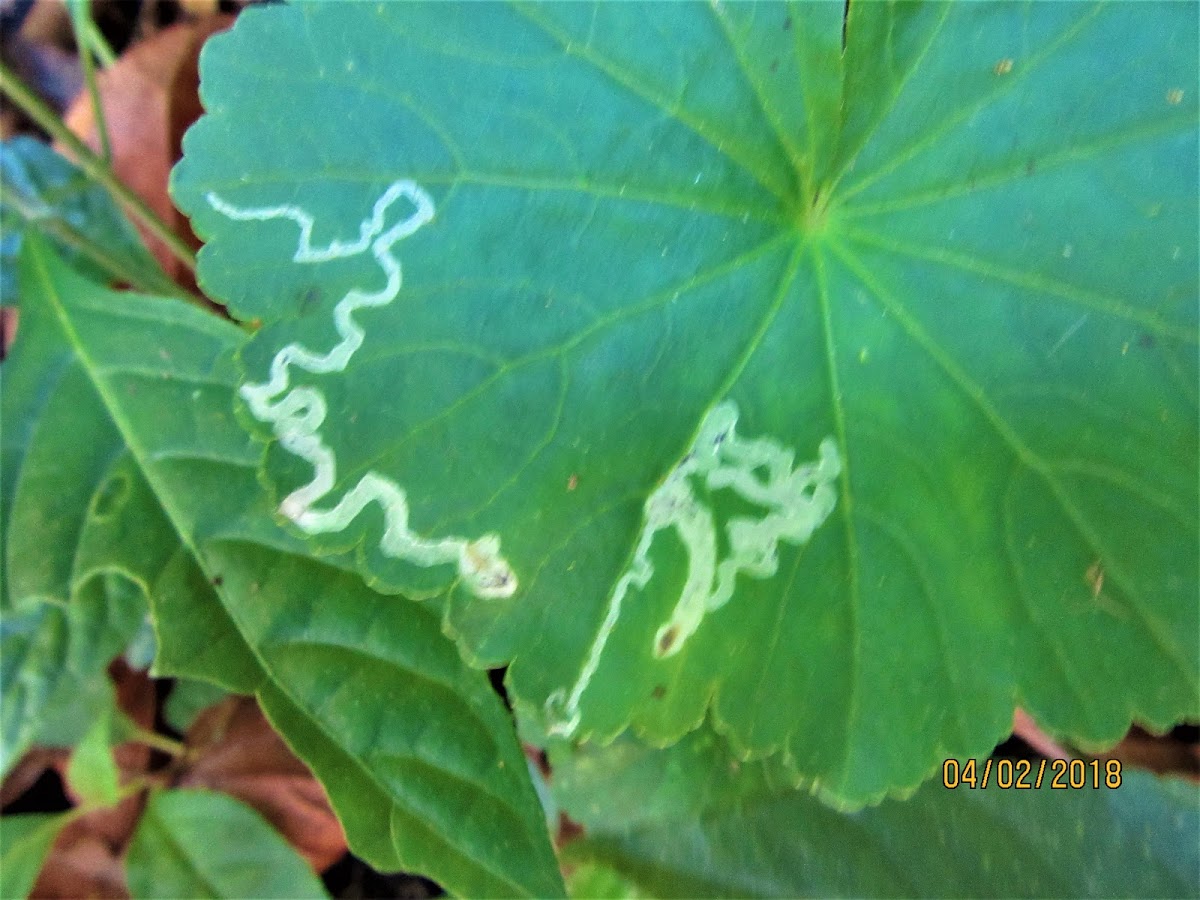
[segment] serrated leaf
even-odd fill
[[[177,291],[145,247],[137,233],[117,207],[105,189],[41,141],[24,135],[0,143],[0,305],[14,305],[17,299],[16,266],[23,235],[30,229],[43,233],[76,266],[101,282],[128,282],[143,290]]]
[[[188,135],[173,191],[207,241],[199,272],[208,291],[267,323],[244,350],[246,420],[269,446],[264,474],[280,507],[318,553],[355,552],[367,577],[418,598],[449,590],[447,627],[479,666],[510,660],[511,693],[551,733],[608,738],[630,725],[656,743],[672,742],[711,714],[741,755],[780,753],[833,802],[852,806],[921,782],[944,756],[985,753],[1009,725],[1015,697],[1049,728],[1087,744],[1116,741],[1133,717],[1161,726],[1200,713],[1197,529],[1197,9],[1190,5],[856,4],[844,26],[840,4],[461,6],[310,4],[256,11],[209,45],[201,73],[206,115]]]
[[[0,896],[6,900],[16,900],[27,897],[50,849],[61,828],[69,821],[69,815],[59,814],[23,814],[0,816]]]
[[[73,751],[67,769],[66,776],[72,790],[84,804],[99,806],[114,806],[119,798],[119,775],[115,759],[112,752],[112,714],[110,710],[98,717]]]
[[[132,897],[259,898],[306,898],[327,896],[318,878],[290,845],[252,809],[226,794],[196,790],[155,791],[148,802],[130,844],[126,859],[127,880]]]
[[[346,571],[306,558],[303,546],[272,523],[255,480],[256,448],[232,420],[234,376],[228,355],[243,339],[236,327],[178,303],[114,293],[83,280],[33,241],[23,274],[22,317],[59,326],[58,341],[95,391],[92,403],[110,419],[173,542],[144,570],[158,632],[158,673],[204,679],[232,691],[256,695],[273,723],[324,784],[355,851],[381,870],[405,868],[426,873],[451,889],[476,895],[562,894],[561,880],[510,717],[482,674],[469,671],[440,631],[437,615],[400,598],[380,596]],[[121,542],[104,543],[116,564]]]
[[[607,748],[586,747],[576,754],[561,746],[553,756],[557,800],[588,829],[586,836],[563,851],[568,864],[591,862],[657,897],[779,896],[1046,897],[1192,896],[1200,886],[1200,795],[1196,786],[1125,768],[1114,776],[1119,788],[1093,787],[1091,766],[1083,770],[1087,786],[1082,790],[1052,790],[1053,772],[1047,769],[1040,788],[1034,788],[1039,766],[1035,760],[1027,774],[1028,790],[946,788],[938,781],[925,785],[908,801],[887,800],[877,807],[849,814],[832,811],[812,797],[778,783],[778,766],[737,762],[711,732],[704,728],[668,750],[656,751],[627,738]],[[1101,785],[1110,774],[1100,762]]]

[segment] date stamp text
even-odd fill
[[[1002,759],[979,760],[971,758],[963,760],[945,759],[942,768],[942,784],[945,789],[978,789],[997,788],[1002,790],[1041,789],[1044,785],[1051,789],[1076,790],[1115,790],[1122,785],[1122,765],[1120,760],[1044,759],[1039,761]]]

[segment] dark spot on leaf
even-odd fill
[[[1027,176],[1032,176],[1036,171],[1036,161],[1033,157],[1027,160],[1025,170]]]
[[[212,579],[212,583],[214,587],[220,587],[224,584],[223,576],[217,574]]]
[[[769,66],[769,70],[773,73],[777,71],[778,67],[778,59],[773,59]]]
[[[299,315],[307,315],[316,306],[320,298],[320,292],[318,288],[314,287],[308,287],[301,296],[299,303]]]
[[[791,29],[792,25],[792,20],[790,16],[785,17],[783,24],[783,30],[787,31]]]
[[[1143,348],[1148,349],[1155,347],[1155,340],[1154,336],[1148,333],[1142,333],[1138,339],[1138,345]]]
[[[656,685],[652,691],[652,697],[657,700],[663,698],[666,693],[666,688],[662,685]]]
[[[673,626],[664,631],[659,640],[657,649],[660,656],[664,655],[670,651],[676,641],[678,634],[677,627]]]

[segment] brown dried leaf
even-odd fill
[[[256,703],[251,698],[231,697],[202,712],[187,734],[187,745],[199,754],[178,781],[179,786],[207,788],[228,793],[253,807],[308,859],[314,870],[321,872],[340,858],[347,849],[344,833],[329,804],[323,788],[266,721]]]
[[[198,54],[206,38],[232,25],[232,16],[217,16],[196,22],[171,26],[129,49],[112,67],[98,74],[98,84],[113,155],[112,163],[116,175],[148,204],[152,210],[194,249],[200,246],[186,218],[176,210],[167,192],[169,172],[181,154],[182,135],[202,111],[198,95]],[[69,128],[98,153],[101,148],[89,95],[85,91],[77,97],[64,119]],[[196,283],[160,241],[139,227],[145,242],[165,271],[190,290]]]

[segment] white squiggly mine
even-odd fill
[[[387,305],[398,296],[402,282],[401,264],[392,253],[392,245],[416,232],[434,217],[434,204],[429,194],[412,180],[397,180],[374,203],[372,215],[361,222],[356,241],[333,240],[325,247],[312,246],[314,217],[295,205],[243,209],[210,192],[205,197],[216,212],[236,221],[292,220],[300,227],[299,242],[292,261],[301,264],[317,264],[370,252],[386,277],[384,288],[373,292],[353,288],[336,305],[332,318],[341,341],[322,355],[293,342],[279,350],[271,362],[269,381],[241,386],[240,392],[254,417],[270,425],[283,448],[313,465],[313,480],[286,496],[279,509],[303,531],[311,534],[341,531],[347,527],[369,503],[378,502],[385,515],[385,529],[379,545],[384,554],[426,567],[455,563],[467,587],[479,597],[510,597],[517,588],[517,578],[500,552],[500,539],[491,533],[473,541],[458,536],[427,540],[410,529],[406,492],[392,480],[374,471],[366,474],[332,506],[317,509],[314,505],[334,491],[338,463],[334,453],[323,441],[319,432],[327,411],[324,393],[310,386],[289,387],[289,367],[294,366],[314,374],[342,372],[362,343],[366,332],[352,319],[356,309]],[[401,198],[415,207],[410,216],[386,228],[388,210]]]
[[[652,652],[659,660],[677,654],[708,613],[724,606],[732,597],[739,572],[759,579],[771,577],[778,571],[778,543],[804,544],[833,511],[837,496],[834,484],[842,468],[835,441],[827,437],[819,444],[819,461],[793,468],[794,453],[769,438],[743,438],[734,433],[739,411],[731,400],[715,406],[704,419],[690,451],[645,502],[643,526],[632,562],[617,582],[604,619],[579,676],[568,694],[565,689],[552,693],[546,705],[550,733],[571,736],[581,721],[580,702],[598,667],[603,650],[619,618],[622,605],[631,586],[643,590],[655,573],[649,554],[657,533],[673,527],[685,548],[688,560],[687,578],[671,615],[655,634]],[[712,510],[696,496],[691,479],[701,479],[710,491],[727,488],[744,500],[764,509],[762,518],[731,517],[725,527],[728,540],[727,557],[718,559],[717,525]]]

